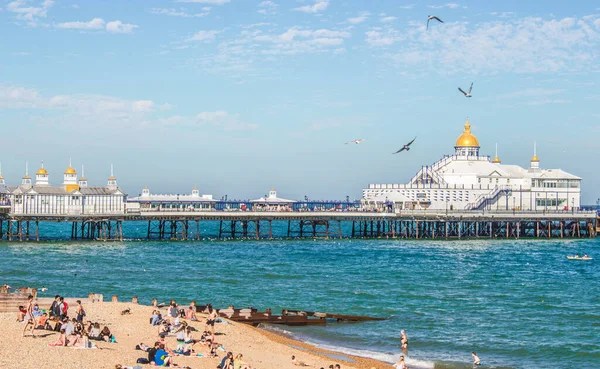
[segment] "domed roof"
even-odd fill
[[[64,174],[76,175],[77,173],[73,167],[69,167],[65,170]]]
[[[538,162],[540,161],[538,157],[536,156],[538,155],[534,155],[530,161],[533,162]]]
[[[492,160],[492,163],[501,163],[501,161],[498,156],[494,156],[496,157]]]
[[[42,167],[36,172],[36,175],[48,175],[48,173],[46,169]]]
[[[112,175],[107,179],[110,181],[116,181],[116,178]]]
[[[470,124],[467,117],[467,119],[465,125],[464,131],[458,138],[456,142],[456,147],[480,147],[477,139],[471,132]]]

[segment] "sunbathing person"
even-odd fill
[[[110,331],[110,329],[106,326],[105,326],[100,333],[99,337],[101,338],[99,339],[109,342],[111,342],[113,338],[113,336]]]
[[[103,338],[101,336],[100,324],[96,322],[92,325],[93,324],[89,324],[93,327],[90,329],[89,330],[89,338],[95,340],[103,340]]]
[[[196,315],[195,308],[194,310],[193,306],[189,306],[188,311],[187,309],[185,318],[192,321],[196,321],[198,320]]]
[[[169,326],[167,322],[162,322],[164,323],[160,325],[158,329],[158,333],[159,337],[165,337],[170,333]]]
[[[155,326],[161,324],[162,320],[162,316],[159,310],[155,310],[153,313],[152,318],[151,316],[150,321],[151,325]]]
[[[296,366],[310,366],[310,365],[302,361],[298,361],[295,357],[296,356],[292,356],[292,364]]]
[[[177,365],[173,362],[173,357],[169,356],[169,353],[165,350],[165,346],[162,344],[160,344],[158,350],[156,351],[154,363],[158,366],[165,366],[167,367],[172,365],[175,366]]]
[[[25,306],[19,306],[18,308],[17,317],[17,321],[19,322],[23,322],[25,317],[27,313],[27,312],[24,307]]]
[[[43,313],[40,317],[35,328],[35,329],[39,329],[52,330],[48,322],[48,315],[47,313]]]
[[[250,366],[244,361],[243,360],[243,356],[240,352],[234,359],[234,369],[250,369]]]

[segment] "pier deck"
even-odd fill
[[[71,222],[71,239],[123,240],[128,237],[123,228],[123,222],[145,222],[147,226],[146,238],[161,240],[238,239],[307,238],[379,238],[446,239],[477,238],[579,238],[596,236],[598,222],[596,212],[584,212],[468,211],[429,211],[405,211],[397,213],[365,212],[354,211],[296,212],[186,211],[151,211],[132,214],[95,214],[67,215],[31,214],[14,216],[8,213],[0,217],[1,239],[12,241],[40,240],[45,237],[39,233],[39,222]],[[211,232],[200,232],[209,227]]]

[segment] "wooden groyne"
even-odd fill
[[[328,321],[343,322],[360,322],[382,320],[386,320],[386,318],[382,318],[366,316],[360,316],[315,312],[299,310],[283,309],[281,315],[273,315],[270,308],[261,313],[254,308],[240,309],[227,308],[229,309],[218,309],[218,315],[233,321],[256,326],[263,324],[275,324],[293,326],[326,325]],[[205,310],[203,306],[196,309],[201,312]]]

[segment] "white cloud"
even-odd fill
[[[106,31],[110,33],[130,33],[134,30],[132,29],[138,28],[138,26],[133,24],[129,24],[123,23],[119,20],[115,21],[107,22],[106,27]]]
[[[207,4],[222,5],[230,2],[232,0],[176,0],[176,2],[183,3],[192,3]]]
[[[574,18],[552,19],[547,20],[540,18],[512,18],[475,24],[468,22],[445,23],[444,27],[431,29],[424,33],[425,23],[412,23],[401,33],[393,32],[407,41],[399,44],[395,52],[383,55],[395,64],[405,66],[411,65],[450,73],[460,71],[468,71],[472,73],[489,73],[506,72],[529,73],[586,70],[597,65],[600,57],[600,30],[591,27],[600,17],[595,16],[579,19]],[[383,31],[375,29],[367,37],[366,42],[373,46],[391,45]]]
[[[342,31],[323,29],[314,30],[304,29],[297,27],[293,27],[283,33],[274,35],[267,35],[257,32],[254,37],[254,41],[273,43],[273,47],[261,50],[263,54],[275,55],[278,54],[293,54],[315,52],[323,51],[332,46],[338,46],[342,44],[346,38],[350,38],[350,33],[346,31]]]
[[[308,13],[318,13],[324,11],[328,8],[329,4],[329,0],[312,0],[316,3],[312,5],[307,5],[295,8],[292,10]]]
[[[392,22],[398,19],[396,18],[398,17],[390,16],[386,16],[388,17],[384,17],[379,20],[383,23],[387,23]]]
[[[402,35],[399,31],[391,28],[384,29],[377,27],[372,30],[366,32],[366,38],[365,40],[369,45],[378,47],[385,46],[389,46],[403,39]]]
[[[460,7],[460,5],[455,3],[447,3],[443,5],[429,5],[426,7],[430,8],[435,9],[447,8],[451,9],[455,9]]]
[[[359,16],[347,19],[347,22],[353,24],[357,24],[362,23],[367,20],[370,14],[369,12],[361,12]]]
[[[155,105],[153,101],[149,100],[137,100],[139,101],[134,101],[132,104],[132,110],[135,112],[147,112],[152,111]]]
[[[215,40],[217,33],[218,35],[221,31],[214,30],[206,31],[203,30],[198,32],[192,36],[185,40],[189,42],[194,41],[207,42],[211,42]]]
[[[267,1],[263,1],[257,5],[260,9],[257,12],[261,14],[267,15],[271,15],[276,14],[276,10],[278,6],[278,4],[272,1],[268,0]]]
[[[149,11],[154,14],[173,16],[180,17],[189,18],[200,17],[204,17],[210,14],[210,7],[206,7],[208,8],[203,8],[203,12],[199,13],[189,13],[186,9],[182,8],[178,9],[172,8],[153,8]]]
[[[212,111],[208,112],[204,112],[198,113],[195,117],[197,123],[223,127],[226,130],[252,130],[258,128],[258,124],[250,124],[239,120],[239,118],[236,114],[232,115],[225,111]]]
[[[95,18],[88,22],[75,21],[71,22],[59,23],[56,27],[64,29],[73,29],[86,30],[103,29],[105,24],[104,20],[100,18]]]
[[[65,95],[43,96],[35,89],[6,85],[0,85],[0,107],[8,109],[19,109],[62,110],[72,114],[83,116],[102,115],[103,117],[118,118],[130,118],[154,111],[155,102],[148,100],[136,100],[132,101],[109,96],[77,94]]]
[[[7,4],[6,10],[16,14],[17,19],[25,21],[29,26],[34,27],[38,25],[39,18],[46,18],[48,11],[54,4],[54,0],[33,1],[27,0],[16,0]]]

